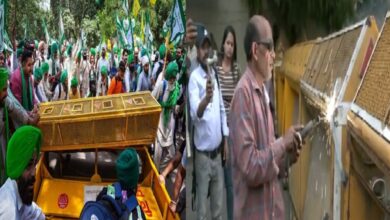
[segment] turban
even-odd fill
[[[103,75],[107,75],[107,71],[108,73],[107,68],[104,64],[101,68],[101,74]]]
[[[3,90],[7,84],[8,76],[9,76],[8,71],[6,68],[2,67],[1,69],[0,67],[0,90]]]
[[[38,81],[42,79],[42,72],[41,68],[35,68],[34,71],[34,78],[37,82]]]
[[[60,82],[63,83],[65,82],[68,76],[67,70],[63,70],[60,77]]]
[[[128,56],[127,63],[129,64],[133,62],[134,60],[134,54],[132,51]]]
[[[159,46],[159,53],[160,59],[164,59],[166,51],[166,48],[164,44],[161,44],[160,48]]]
[[[96,55],[96,51],[95,48],[91,48],[90,50],[90,54],[94,56]]]
[[[53,54],[57,52],[59,47],[57,43],[58,42],[54,42],[51,46],[51,53]]]
[[[166,70],[165,78],[166,80],[170,80],[172,78],[176,78],[177,74],[179,70],[178,68],[178,64],[174,61],[172,62],[170,62],[167,67]]]
[[[147,64],[149,64],[149,58],[147,56],[143,56],[141,59],[142,65],[143,66]]]
[[[78,83],[78,81],[76,77],[72,77],[74,78],[71,80],[71,87],[77,87]]]
[[[18,128],[12,136],[8,144],[7,151],[7,156],[6,165],[7,175],[12,179],[18,179],[23,173],[32,157],[35,151],[38,155],[40,151],[42,135],[40,130],[38,128],[30,126],[23,126]]]
[[[41,66],[42,74],[44,74],[48,73],[49,69],[49,66],[47,62],[44,62]]]
[[[116,162],[116,167],[117,177],[123,188],[128,189],[128,188],[132,189],[136,188],[138,182],[139,174],[139,166],[138,155],[135,149],[129,148],[125,150],[119,155],[119,156]]]

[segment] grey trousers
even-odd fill
[[[212,219],[215,220],[222,220],[223,199],[224,187],[224,177],[221,159],[221,155],[219,154],[213,159],[202,153],[197,151],[196,150],[195,161],[196,185],[197,220],[203,220],[207,218],[207,210],[210,210]],[[210,198],[210,207],[207,207],[208,203],[208,198]]]

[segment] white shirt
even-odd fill
[[[62,83],[58,83],[55,89],[54,94],[52,100],[53,101],[67,100],[68,99],[68,95],[65,91],[64,89],[64,85]],[[60,91],[61,89],[61,93],[60,95]]]
[[[55,69],[54,74],[61,73],[61,66],[58,59],[56,60],[54,60],[54,64],[53,63],[53,59],[48,59],[49,69],[48,74],[51,75],[53,74],[53,64],[54,66],[55,64]]]
[[[126,90],[126,92],[130,92],[131,90],[131,84],[130,75],[130,71],[128,67],[126,67],[125,76],[124,74],[124,79]]]
[[[152,79],[156,81],[157,81],[157,72],[161,65],[165,65],[163,64],[163,60],[158,60],[160,61],[156,62],[153,68],[152,75]],[[161,72],[158,74],[161,74],[162,70]]]
[[[197,149],[201,151],[212,151],[218,148],[222,140],[221,125],[223,131],[223,135],[227,137],[229,133],[229,130],[227,126],[225,110],[222,96],[215,78],[215,73],[212,69],[212,76],[214,80],[214,90],[212,99],[205,109],[202,118],[197,117],[197,111],[200,103],[206,95],[206,90],[207,74],[200,65],[191,73],[188,88],[189,93],[190,111],[193,127],[194,125],[194,143]]]
[[[18,191],[18,187],[16,181],[8,178],[4,185],[0,189],[0,219],[19,220],[29,219],[30,220],[44,220],[45,216],[40,208],[33,201],[30,206],[23,204],[20,196]]]
[[[37,98],[40,103],[43,102],[47,102],[48,100],[45,93],[44,89],[43,80],[41,80],[37,86],[36,90],[36,94]],[[41,99],[40,101],[38,98],[39,96]]]

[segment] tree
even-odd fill
[[[329,33],[342,28],[346,21],[353,16],[356,0],[320,0],[316,1],[310,0],[265,0],[261,1],[257,0],[248,0],[248,3],[250,11],[250,17],[254,14],[267,14],[273,22],[275,26],[283,33],[286,35],[290,45],[301,40],[306,40],[307,32],[309,30],[314,26],[324,29],[326,33]]]
[[[25,29],[26,31],[26,38],[31,39],[44,39],[44,34],[42,30],[41,19],[44,16],[48,16],[48,13],[43,10],[39,5],[40,1],[38,0],[31,0],[27,1],[17,0],[9,0],[7,5],[6,20],[5,28],[11,39],[23,39],[25,36]]]

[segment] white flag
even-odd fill
[[[62,44],[65,39],[64,27],[62,18],[62,14],[60,10],[59,19],[59,42],[61,46]]]
[[[181,0],[175,0],[174,5],[172,11],[171,26],[170,24],[171,30],[170,42],[173,42],[178,40],[179,37],[180,41],[183,37],[185,32],[185,17]]]

